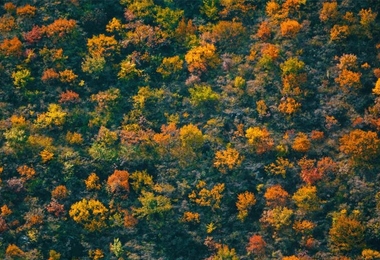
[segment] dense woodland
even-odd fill
[[[129,0],[11,0],[0,5],[0,256],[4,259],[262,259],[304,260],[317,259],[380,259],[380,103],[380,0]]]

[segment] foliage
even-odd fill
[[[213,0],[27,1],[2,1],[0,15],[0,243],[0,259],[330,259],[378,259],[380,250],[380,188],[376,184],[379,178],[380,82],[379,1],[235,0]]]
[[[100,201],[92,199],[88,200],[87,199],[83,199],[71,205],[69,213],[70,217],[76,222],[84,226],[84,228],[92,232],[94,231],[98,231],[106,227],[105,221],[107,218],[107,214],[108,210]]]

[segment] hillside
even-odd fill
[[[5,259],[244,259],[321,260],[380,259],[380,138],[380,0],[191,0],[66,0],[12,0],[0,5],[0,258]]]

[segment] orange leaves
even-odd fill
[[[321,21],[326,22],[330,20],[334,21],[338,18],[339,14],[338,9],[338,5],[336,1],[332,1],[334,2],[326,2],[322,3],[322,9],[320,10],[319,17]]]
[[[60,98],[58,102],[61,103],[77,103],[79,100],[79,94],[73,91],[69,90],[65,91],[60,94]]]
[[[101,184],[99,182],[99,177],[95,174],[97,173],[91,173],[85,181],[86,189],[89,190],[99,190],[101,188]]]
[[[252,235],[249,239],[249,240],[248,244],[246,248],[247,252],[252,253],[259,256],[265,254],[266,243],[262,237],[263,236],[257,235]]]
[[[33,17],[35,15],[37,8],[28,4],[25,5],[20,7],[19,6],[16,10],[17,15],[27,17]]]
[[[23,258],[25,256],[25,252],[20,249],[19,247],[14,244],[9,244],[7,248],[6,247],[5,255],[10,258],[12,259],[15,258]]]
[[[71,33],[76,27],[76,21],[72,19],[69,20],[65,19],[59,18],[49,25],[48,26],[44,26],[43,29],[44,33],[49,37],[58,37],[60,38],[65,36]]]
[[[269,132],[266,128],[255,127],[251,127],[246,130],[246,132],[245,136],[248,140],[248,142],[256,151],[256,153],[261,154],[265,152],[270,150],[273,146],[274,144],[274,140],[270,137],[270,133]]]
[[[46,83],[47,82],[51,81],[55,79],[58,79],[59,77],[59,73],[54,70],[55,69],[50,68],[45,70],[44,70],[42,75],[41,80]]]
[[[281,102],[278,107],[278,110],[282,113],[287,115],[291,115],[297,112],[301,106],[301,104],[295,100],[296,99],[290,97],[286,97],[283,101],[282,99]]]
[[[285,206],[289,197],[289,195],[287,191],[283,189],[281,185],[277,184],[272,186],[267,189],[264,195],[264,197],[266,200],[266,204],[268,207],[272,207]]]
[[[380,141],[378,137],[376,132],[369,131],[365,131],[358,129],[356,129],[345,135],[340,139],[340,148],[339,146],[340,151],[349,156],[352,163],[363,166],[365,165],[368,166],[376,159],[379,153],[379,149]]]
[[[297,35],[301,28],[301,25],[295,20],[288,19],[280,24],[280,27],[281,35],[284,37],[294,38]]]
[[[4,33],[5,32],[9,32],[16,28],[16,21],[14,17],[12,16],[5,15],[0,17],[0,32]]]
[[[18,57],[22,55],[22,42],[16,37],[15,37],[11,39],[5,39],[0,45],[0,54],[7,56],[14,56]]]
[[[194,214],[194,212],[186,211],[185,213],[184,211],[183,218],[182,216],[181,221],[191,223],[199,223],[200,221],[200,214],[195,212]]]
[[[238,201],[236,202],[236,206],[239,212],[237,217],[242,221],[248,216],[248,211],[251,207],[255,205],[256,201],[254,194],[251,192],[246,191],[246,192],[238,194]]]
[[[226,150],[216,152],[213,166],[217,168],[223,173],[226,173],[227,169],[231,170],[239,166],[242,162],[243,158],[236,149],[231,148],[227,148]]]
[[[206,72],[208,67],[211,68],[215,68],[220,62],[220,60],[216,52],[216,47],[212,44],[205,44],[200,46],[192,48],[193,49],[189,50],[185,56],[185,59],[188,65],[188,70],[192,73],[199,73]]]
[[[51,192],[52,198],[57,199],[65,199],[68,195],[68,191],[66,187],[67,186],[61,185],[58,186]]]
[[[350,32],[350,30],[349,26],[345,25],[334,25],[330,31],[330,40],[333,41],[340,41],[345,39],[349,36]]]
[[[28,165],[24,165],[19,167],[18,166],[17,171],[21,176],[27,178],[25,179],[30,179],[36,174],[35,170],[31,167],[26,166]]]
[[[308,137],[305,133],[299,132],[294,140],[292,145],[292,149],[293,149],[298,152],[303,152],[303,153],[307,152],[310,148],[311,147],[311,143]]]
[[[129,174],[127,171],[123,170],[115,170],[113,174],[108,177],[107,184],[108,188],[111,193],[120,193],[129,192]]]
[[[54,155],[55,154],[45,149],[44,150],[40,152],[41,159],[43,163],[45,163],[53,159]]]
[[[188,196],[190,200],[201,206],[208,206],[212,208],[212,209],[216,209],[220,208],[220,205],[222,197],[223,197],[222,192],[224,191],[225,187],[224,183],[214,185],[211,189],[207,189],[206,187],[206,183],[203,181],[199,181],[197,185],[196,186],[197,191],[192,191]]]
[[[257,37],[263,41],[264,41],[268,40],[271,36],[271,29],[269,25],[269,23],[264,21],[265,22],[260,23],[258,30],[256,34]]]

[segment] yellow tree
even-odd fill
[[[270,137],[270,133],[269,132],[266,128],[255,127],[251,127],[246,130],[246,132],[245,137],[248,139],[248,143],[255,149],[256,153],[261,154],[265,152],[270,150],[273,146],[274,144],[274,140]]]
[[[84,199],[73,204],[72,203],[69,213],[70,217],[76,222],[84,226],[84,228],[92,232],[100,230],[106,227],[106,222],[108,209],[98,200],[90,199],[91,200]]]

